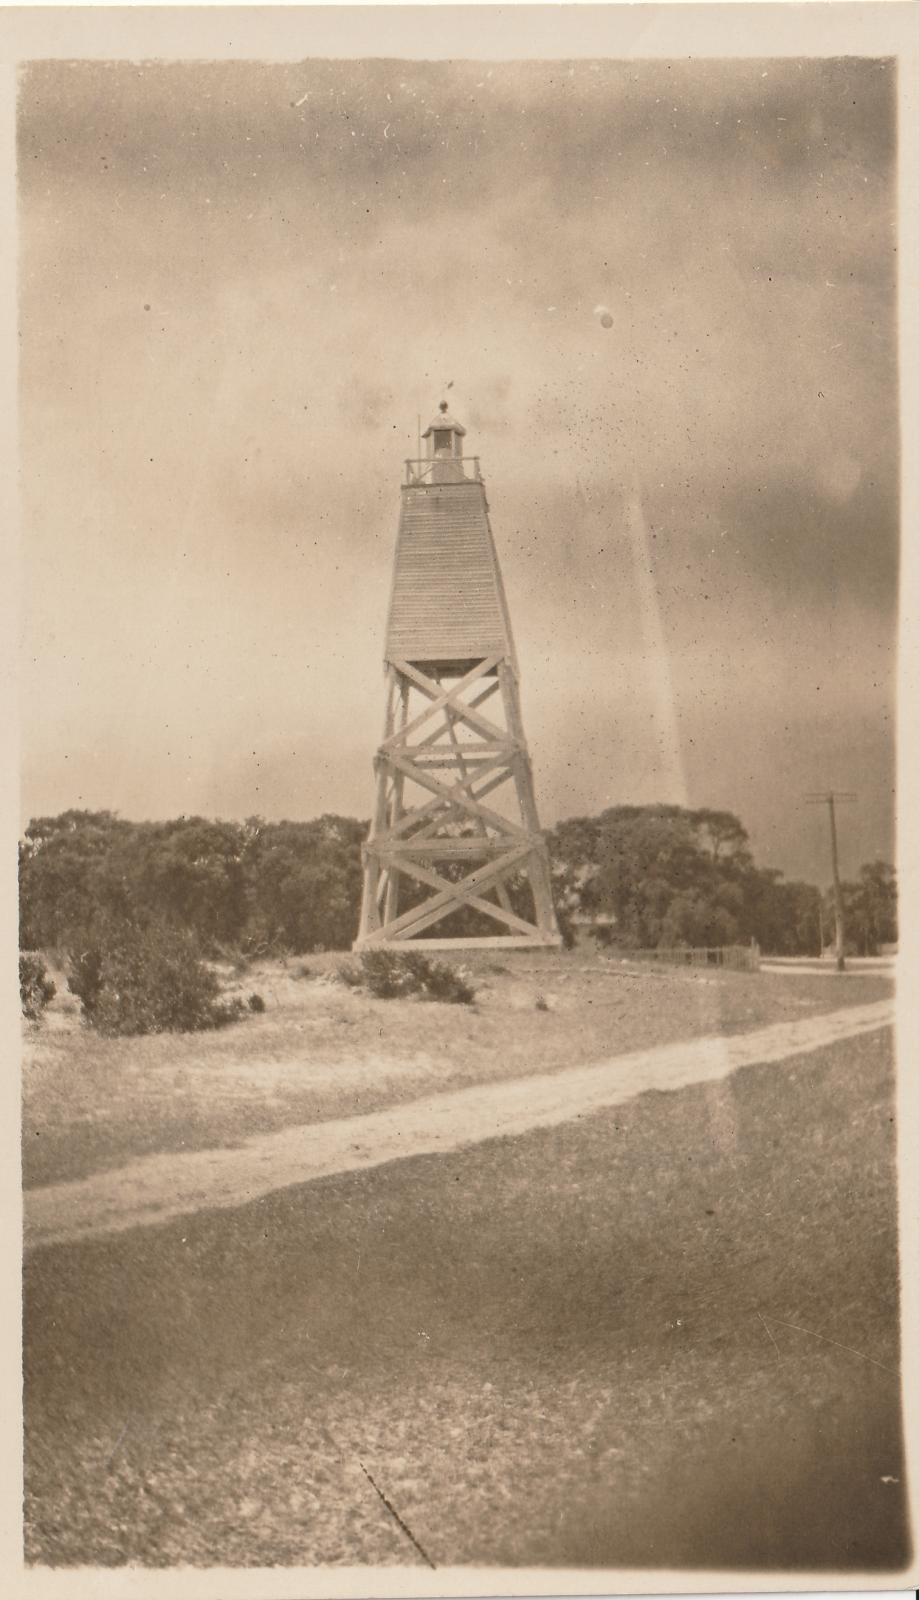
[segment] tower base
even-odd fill
[[[387,664],[387,705],[384,737],[375,761],[377,785],[374,819],[363,853],[364,877],[361,923],[354,950],[447,950],[549,948],[561,945],[552,902],[548,854],[538,823],[529,758],[522,731],[516,675],[509,655],[493,655],[460,664],[396,660]],[[510,785],[504,813],[483,802],[503,785]],[[499,722],[480,709],[494,696],[499,696]]]

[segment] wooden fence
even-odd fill
[[[713,966],[745,971],[758,971],[760,964],[759,947],[753,944],[716,947],[658,947],[620,952],[622,959],[653,962],[668,965]]]

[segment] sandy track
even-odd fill
[[[242,1147],[148,1156],[84,1180],[28,1190],[24,1202],[25,1248],[153,1224],[201,1210],[239,1206],[273,1191],[323,1177],[557,1125],[622,1102],[650,1089],[675,1090],[694,1083],[718,1081],[743,1066],[779,1061],[891,1024],[895,1001],[886,999],[728,1037],[714,1036],[628,1053],[593,1065],[436,1094],[370,1114],[293,1127],[249,1140]]]

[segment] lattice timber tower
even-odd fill
[[[519,702],[517,666],[508,611],[478,459],[463,456],[464,428],[449,416],[445,402],[425,433],[427,459],[406,462],[385,650],[386,704],[384,735],[375,760],[376,804],[364,855],[363,902],[356,950],[537,947],[560,944],[551,895],[548,853],[540,830]]]

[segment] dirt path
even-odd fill
[[[239,1206],[275,1190],[327,1176],[557,1125],[620,1103],[650,1089],[669,1090],[725,1078],[742,1066],[778,1061],[893,1023],[894,1001],[887,999],[727,1037],[717,1036],[632,1052],[594,1065],[431,1095],[375,1113],[301,1126],[254,1138],[240,1147],[154,1155],[80,1181],[30,1189],[24,1199],[25,1248],[149,1225],[201,1210]]]

